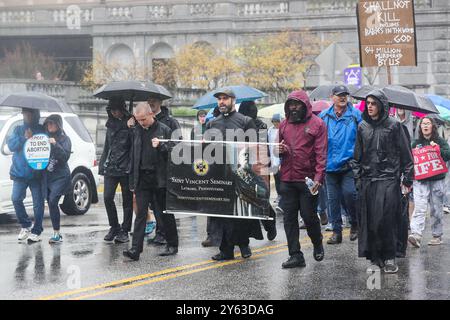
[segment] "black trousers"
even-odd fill
[[[319,245],[322,241],[321,227],[319,218],[317,214],[318,195],[313,196],[304,182],[281,182],[280,187],[283,199],[282,208],[284,212],[284,227],[288,244],[289,256],[302,254],[299,239],[299,224],[298,213],[299,209],[302,218],[307,228],[307,233],[314,245]]]
[[[110,226],[117,229],[121,227],[123,231],[129,232],[131,231],[133,212],[133,195],[129,188],[129,180],[128,176],[115,177],[113,176],[104,176],[104,202],[107,213]],[[116,192],[116,187],[120,184],[122,192],[123,220],[122,226],[119,224],[117,211],[114,199]]]
[[[272,220],[261,220],[261,223],[264,228],[265,231],[268,232],[274,229],[276,229],[276,214],[272,207],[273,206],[269,206],[269,217],[271,217],[274,219]]]
[[[398,218],[397,225],[396,239],[397,241],[397,254],[405,255],[407,247],[408,241],[408,228],[410,223],[409,218],[409,194],[407,194],[402,196],[401,201],[401,209],[400,214],[396,217]]]
[[[155,235],[159,236],[165,239],[166,237],[164,230],[164,224],[163,215],[164,215],[162,211],[158,210],[158,206],[155,204],[153,198],[151,201],[151,208],[153,212],[156,222],[156,226]]]
[[[136,198],[137,210],[134,227],[132,242],[132,248],[141,253],[143,251],[143,247],[148,208],[151,201],[152,202],[154,210],[162,213],[165,209],[166,197],[166,188],[138,188],[135,192]],[[174,247],[178,247],[178,238],[176,222],[173,214],[161,214],[165,236],[168,245]]]
[[[233,236],[227,234],[227,232],[231,229],[225,228],[223,230],[222,238],[220,243],[219,250],[224,254],[228,256],[234,256],[234,248],[235,244],[230,242],[230,238]],[[249,239],[250,238],[246,237],[242,239],[241,240],[237,245],[241,248],[241,247],[245,247],[249,245]]]

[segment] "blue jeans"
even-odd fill
[[[34,221],[34,225],[31,231],[34,234],[40,235],[42,233],[43,229],[42,225],[44,212],[44,200],[42,192],[41,184],[41,180],[14,180],[13,183],[12,200],[15,210],[17,218],[23,229],[31,227],[32,222],[27,213],[24,206],[23,201],[26,196],[26,192],[27,188],[30,188],[32,196],[33,201]]]
[[[326,186],[324,185],[319,188],[318,209],[317,207],[318,214],[319,213],[323,213],[327,211],[327,201]]]
[[[357,197],[358,197],[355,186],[353,172],[351,171],[344,172],[326,173],[326,179],[329,214],[331,218],[331,222],[333,227],[333,232],[338,233],[342,233],[342,211],[341,203],[343,202],[350,218],[350,222],[353,230],[357,228],[357,214],[356,210],[357,202]]]

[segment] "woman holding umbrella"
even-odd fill
[[[428,206],[430,207],[430,213],[432,221],[431,227],[433,237],[427,245],[440,245],[442,242],[441,238],[443,233],[443,202],[445,191],[445,185],[444,180],[447,173],[444,173],[421,180],[415,180],[413,185],[415,208],[410,225],[412,234],[408,237],[408,241],[415,247],[419,248],[421,244],[422,233],[425,227],[426,214]],[[450,148],[447,142],[438,135],[437,127],[433,118],[426,116],[419,121],[419,138],[413,142],[412,148],[427,146],[432,146],[438,152],[445,162],[450,160]]]
[[[51,150],[49,164],[44,173],[43,180],[43,193],[48,203],[51,220],[54,231],[54,235],[50,238],[49,243],[62,243],[62,238],[60,231],[60,213],[58,204],[61,196],[70,192],[71,182],[70,170],[68,164],[71,152],[71,140],[65,133],[63,129],[63,122],[61,116],[54,114],[45,119],[44,126],[46,132],[49,136],[49,141],[51,145]]]

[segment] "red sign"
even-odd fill
[[[414,164],[415,180],[421,180],[435,176],[441,174],[449,172],[440,154],[440,150],[439,146],[426,146],[421,148],[414,148],[412,151],[414,159]]]

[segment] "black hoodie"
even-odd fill
[[[59,129],[54,133],[50,133],[46,131],[50,138],[54,138],[56,141],[56,143],[51,145],[51,150],[49,162],[47,169],[48,172],[51,172],[51,179],[62,178],[60,177],[70,176],[70,170],[68,165],[68,161],[70,157],[71,153],[71,142],[70,138],[66,135],[63,129],[63,121],[60,115],[52,114],[46,118],[43,125],[46,130],[49,121],[53,122],[57,125]],[[64,194],[65,192],[60,193]]]
[[[99,174],[106,176],[116,176],[116,177],[128,175],[128,171],[131,145],[132,141],[131,138],[132,136],[131,129],[128,128],[127,123],[128,120],[131,116],[126,109],[123,109],[124,116],[121,120],[113,117],[109,108],[107,108],[108,116],[108,120],[105,125],[107,129],[104,148],[99,164]]]
[[[177,120],[171,116],[170,115],[169,110],[166,106],[161,106],[161,112],[157,114],[155,118],[160,122],[164,124],[170,128],[172,132],[173,132],[178,129],[182,129],[181,128]],[[177,137],[174,138],[178,139],[182,139],[181,132],[179,133],[181,134]]]

